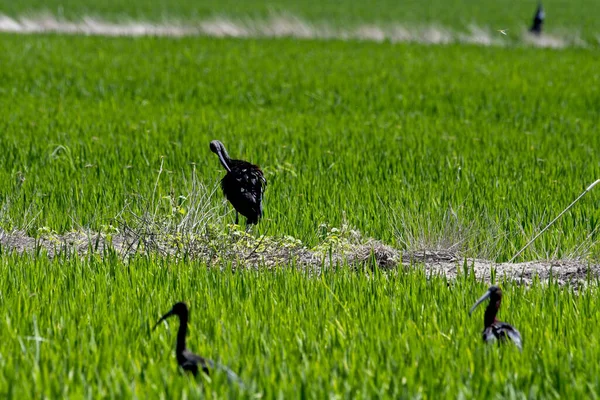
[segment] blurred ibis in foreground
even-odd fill
[[[502,290],[497,286],[491,286],[484,295],[479,298],[469,311],[470,316],[475,309],[475,308],[489,298],[489,302],[484,315],[484,329],[482,335],[484,342],[492,342],[496,340],[500,343],[511,339],[521,351],[522,349],[522,341],[520,333],[514,327],[507,323],[498,321],[496,317],[502,301]]]
[[[210,141],[210,149],[218,156],[221,163],[227,172],[221,182],[222,189],[225,196],[233,206],[236,211],[236,218],[235,223],[238,224],[239,220],[238,212],[247,218],[247,226],[253,224],[257,224],[263,214],[262,201],[264,191],[267,182],[260,168],[246,161],[231,159],[228,154],[223,144],[217,140]]]
[[[163,321],[174,315],[178,316],[180,322],[177,336],[176,349],[176,355],[179,366],[186,371],[192,372],[195,377],[200,369],[209,376],[209,368],[217,368],[226,372],[229,380],[237,383],[242,387],[244,387],[239,377],[232,371],[228,368],[209,359],[204,358],[189,351],[186,347],[186,343],[187,325],[189,317],[189,312],[186,303],[182,302],[178,302],[173,306],[171,310],[162,316],[153,327],[153,331]]]
[[[540,35],[542,31],[542,27],[545,17],[545,13],[541,3],[539,3],[530,29],[530,32],[536,35]]]

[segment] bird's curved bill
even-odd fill
[[[221,162],[225,169],[229,172],[231,172],[231,168],[230,167],[226,161],[225,158],[220,150],[217,153],[218,156]]]
[[[483,302],[489,298],[491,294],[492,293],[488,290],[485,294],[480,297],[477,301],[471,308],[469,311],[469,315],[471,315],[474,310]]]
[[[163,321],[172,315],[173,315],[173,310],[170,310],[170,311],[161,317],[156,323],[152,329],[153,330],[155,330],[158,325]]]

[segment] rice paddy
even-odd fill
[[[3,234],[30,240],[27,252],[14,251],[18,246],[0,247],[0,338],[0,395],[7,398],[187,397],[346,398],[536,398],[593,397],[600,393],[597,276],[586,268],[598,262],[599,193],[591,191],[516,260],[577,260],[587,281],[574,287],[551,279],[525,286],[490,273],[505,295],[499,318],[516,326],[523,336],[523,353],[512,346],[485,346],[482,341],[483,309],[469,318],[468,309],[490,283],[477,280],[467,256],[497,262],[507,261],[600,175],[599,128],[600,81],[595,48],[550,49],[324,40],[103,37],[1,34],[0,69],[0,226]],[[225,172],[207,144],[214,139],[222,140],[231,156],[260,165],[267,180],[264,218],[247,234],[232,225],[235,215],[217,185]],[[195,379],[178,371],[174,353],[176,321],[152,333],[150,328],[166,309],[183,300],[192,310],[188,348],[233,369],[245,383],[242,389],[217,372]],[[457,256],[453,276],[427,275],[418,264],[380,267],[375,257],[349,263],[333,254],[366,243],[369,238],[406,254],[424,250],[441,251]],[[67,18],[94,13],[109,19],[120,15],[155,20],[165,17],[158,2],[151,12],[135,2],[93,9],[82,0],[66,11]],[[381,11],[363,12],[357,2],[344,13],[325,0],[319,13],[339,25],[382,20]],[[403,17],[418,23],[462,24],[451,12],[441,19],[414,4]],[[220,8],[208,2],[188,13],[183,1],[169,10],[183,19],[214,15]],[[292,257],[268,258],[274,246],[311,257],[311,269]],[[317,11],[282,3],[273,8],[317,21]],[[245,5],[224,15],[265,15],[271,8]],[[62,238],[90,234],[85,252],[68,247]],[[32,1],[26,9],[12,2],[0,10],[9,15],[42,10]],[[581,9],[573,5],[562,15],[573,28]],[[135,249],[119,241],[125,234],[138,238]],[[405,23],[392,6],[387,18]],[[588,36],[596,29],[592,22],[584,26]]]
[[[451,398],[456,397],[536,397],[593,396],[598,390],[598,363],[600,345],[594,331],[599,321],[596,286],[577,293],[554,285],[527,288],[504,282],[505,299],[499,317],[517,326],[524,338],[523,354],[514,346],[485,346],[481,340],[483,309],[468,318],[468,309],[486,287],[466,275],[450,283],[442,278],[426,279],[422,273],[359,273],[342,268],[316,278],[294,270],[234,273],[230,270],[208,269],[200,262],[178,264],[165,259],[140,259],[124,265],[116,258],[74,260],[2,256],[1,279],[5,317],[0,327],[2,336],[0,384],[4,398],[43,397],[190,397],[200,395],[219,398],[260,394],[265,397],[391,397]],[[187,344],[194,352],[216,360],[234,370],[248,387],[242,392],[219,372],[194,380],[178,372],[174,352],[177,321],[151,333],[151,326],[169,306],[181,299],[188,299],[192,318]]]

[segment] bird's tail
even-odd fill
[[[229,382],[237,384],[241,389],[245,389],[245,385],[241,378],[234,372],[228,367],[218,362],[216,362],[212,360],[207,360],[209,365],[212,369],[215,369],[220,370],[226,373]]]

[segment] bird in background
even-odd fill
[[[530,29],[530,32],[536,35],[540,35],[542,32],[542,27],[544,22],[545,16],[545,12],[541,3],[539,3],[535,14],[533,20],[532,25]]]
[[[186,348],[187,325],[189,320],[189,311],[185,302],[178,302],[172,307],[170,311],[165,314],[157,321],[152,330],[154,331],[161,322],[174,315],[179,316],[179,327],[177,335],[176,348],[176,354],[178,365],[184,370],[190,372],[196,377],[199,371],[209,375],[209,368],[223,370],[227,375],[229,381],[237,383],[242,389],[244,386],[240,378],[232,371],[227,367],[193,353]]]
[[[502,299],[502,290],[497,286],[491,286],[484,295],[479,298],[469,311],[470,316],[476,308],[487,299],[490,299],[484,315],[484,329],[482,333],[483,340],[488,343],[496,340],[500,343],[510,339],[522,351],[522,340],[519,331],[509,324],[497,320],[496,316],[500,307]]]
[[[263,217],[263,209],[262,205],[263,195],[267,183],[263,173],[259,167],[246,161],[231,159],[228,154],[223,144],[217,140],[210,141],[210,149],[218,156],[221,163],[227,172],[221,181],[221,187],[226,198],[233,206],[236,211],[236,216],[235,223],[239,224],[239,218],[238,213],[243,215],[247,220],[247,226],[258,223],[259,219]]]

